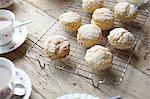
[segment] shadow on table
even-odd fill
[[[28,40],[26,40],[22,45],[15,50],[11,52],[4,54],[0,55],[0,57],[4,57],[10,59],[12,61],[19,59],[20,59],[26,55],[26,52],[27,50],[33,43]]]

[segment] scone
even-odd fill
[[[121,19],[122,21],[131,22],[135,19],[136,19],[137,15],[137,10],[135,6],[134,5],[127,2],[119,2],[116,6],[115,4],[114,11],[115,17]]]
[[[51,59],[54,60],[58,60],[64,58],[68,55],[69,55],[70,48],[70,44],[66,37],[59,35],[53,35],[55,36],[51,36],[45,40],[44,45],[44,51],[47,56]]]
[[[92,66],[93,69],[97,71],[105,70],[106,69],[110,67],[111,67],[113,58],[113,56],[109,49],[104,47],[100,45],[96,45],[87,50],[86,54],[84,58],[86,63],[87,63]]]
[[[67,13],[62,13],[64,14],[60,15],[59,21],[61,25],[64,29],[65,31],[70,32],[74,32],[78,30],[78,29],[81,25],[81,16],[75,12],[65,12]]]
[[[110,32],[110,33],[107,38],[108,38],[108,40],[112,47],[113,46],[115,48],[124,50],[127,49],[132,48],[134,45],[134,37],[131,32],[128,32],[130,31],[123,29],[125,28],[116,28],[111,31]]]
[[[102,32],[100,28],[96,25],[92,24],[88,24],[81,26],[78,30],[77,37],[77,41],[83,46],[87,48],[88,48],[100,43],[102,40]]]
[[[82,6],[83,10],[87,13],[92,13],[98,8],[102,8],[104,5],[104,1],[102,0],[82,0]]]
[[[107,8],[99,8],[101,9],[96,9],[93,14],[92,17],[91,23],[94,24],[98,25],[102,30],[109,30],[113,28],[114,24],[114,15],[112,11]]]

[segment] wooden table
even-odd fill
[[[16,50],[10,53],[4,55],[0,55],[0,56],[8,58],[13,61],[17,68],[19,68],[25,71],[29,76],[31,80],[33,85],[32,88],[33,88],[32,92],[31,99],[55,99],[55,98],[64,94],[71,93],[86,93],[101,97],[101,99],[108,99],[108,97],[117,95],[121,95],[125,99],[149,99],[150,95],[150,43],[150,16],[147,20],[142,36],[140,45],[134,54],[131,64],[128,69],[125,77],[121,85],[117,86],[104,86],[99,90],[95,88],[85,81],[79,77],[72,74],[68,75],[68,74],[62,71],[57,73],[57,72],[53,74],[49,77],[47,75],[39,66],[33,66],[27,58],[25,54],[27,49],[45,32],[48,30],[48,29],[56,19],[63,11],[64,7],[65,9],[69,3],[70,0],[16,0],[15,2],[9,9],[13,11],[16,15],[16,20],[21,21],[33,20],[34,22],[28,25],[27,24],[28,34],[29,32],[28,37],[24,44]]]

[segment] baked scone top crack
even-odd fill
[[[82,36],[85,38],[90,39],[94,39],[100,36],[101,33],[102,35],[102,32],[100,28],[96,25],[92,24],[87,24],[85,25],[80,27],[78,31],[81,35]]]
[[[98,8],[100,9],[96,9],[93,14],[92,17],[95,21],[98,21],[103,20],[101,21],[109,20],[113,20],[114,19],[114,15],[112,11],[107,8]]]
[[[54,36],[52,36],[48,38],[44,44],[48,51],[49,52],[57,52],[57,50],[61,51],[65,51],[67,48],[68,50],[68,48],[70,44],[67,39],[68,38],[63,37],[65,36],[56,35]]]
[[[85,12],[92,13],[98,8],[102,8],[104,5],[104,1],[102,0],[82,0],[82,7]]]
[[[137,14],[137,10],[135,6],[134,5],[127,2],[119,2],[114,8],[114,10],[116,14],[116,15],[120,15],[120,16],[124,15],[124,17],[130,17]]]
[[[111,31],[109,36],[108,37],[109,41],[111,41],[111,43],[116,42],[120,44],[133,43],[134,39],[134,37],[131,32],[128,32],[130,31],[123,29],[125,28],[117,28]]]
[[[96,46],[89,48],[91,49],[88,49],[84,59],[89,63],[93,65],[93,64],[98,65],[104,66],[102,65],[106,63],[108,62],[108,63],[112,61],[112,54],[109,49],[99,45],[94,45]]]
[[[81,20],[81,16],[75,12],[67,12],[63,14],[62,14],[59,19],[63,24],[65,24],[77,22]]]

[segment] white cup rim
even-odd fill
[[[10,82],[13,81],[15,77],[16,73],[16,69],[14,64],[13,63],[13,62],[6,58],[2,57],[0,57],[0,62],[2,60],[8,62],[11,66],[13,70],[11,71],[12,73],[11,78],[8,83],[8,84],[12,83]],[[6,88],[8,85],[6,83],[6,85],[1,87],[0,90],[0,91]]]
[[[0,13],[4,12],[2,13],[8,13],[12,18],[13,19],[9,21],[11,21],[11,24],[8,26],[0,30],[1,31],[2,31],[13,25],[15,20],[15,15],[12,11],[8,10],[0,10]]]

